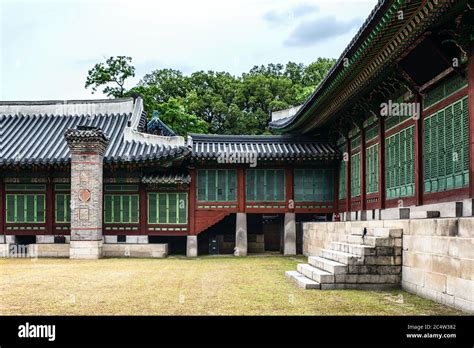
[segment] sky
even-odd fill
[[[127,81],[126,87],[131,88],[146,74],[156,69],[171,68],[180,70],[186,74],[201,70],[227,71],[237,76],[257,65],[272,63],[286,63],[290,61],[308,64],[320,57],[338,58],[376,4],[376,0],[137,0],[0,0],[0,100],[54,100],[94,98],[105,97],[100,93],[92,94],[91,89],[85,90],[84,85],[88,70],[109,56],[123,55],[132,57],[137,75]]]

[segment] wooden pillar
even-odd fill
[[[340,181],[339,174],[339,168],[337,165],[334,170],[334,179],[335,177],[334,184],[334,195],[333,206],[333,210],[335,213],[339,213],[339,179]]]
[[[469,177],[470,197],[474,199],[474,43],[471,46],[471,53],[469,57],[468,64],[468,95],[469,129],[469,154],[470,158],[469,167]]]
[[[293,168],[291,167],[286,167],[285,170],[285,186],[286,184],[285,193],[285,197],[287,204],[287,211],[290,212],[294,212],[294,183]],[[293,201],[292,205],[288,204]]]
[[[148,234],[147,233],[147,228],[146,230],[148,216],[147,203],[147,198],[146,185],[140,182],[139,187],[139,234],[144,235]]]
[[[351,143],[348,133],[346,137],[347,141],[347,151],[346,172],[346,195],[347,207],[346,211],[351,213],[351,203],[352,199],[351,188]]]
[[[379,129],[378,130],[379,143],[378,162],[378,178],[379,178],[378,182],[379,200],[380,200],[379,205],[380,210],[385,208],[385,179],[386,181],[385,174],[385,120],[382,116],[378,120]]]
[[[414,131],[414,173],[415,195],[415,203],[417,206],[423,204],[423,121],[422,117],[421,96],[416,95],[415,103],[419,103],[420,107],[419,109],[420,113],[415,120]]]
[[[237,170],[237,192],[238,212],[240,213],[245,212],[246,193],[245,180],[245,169],[243,166],[239,166]]]
[[[3,178],[0,177],[0,234],[1,234],[5,235],[6,233],[5,222],[6,224],[6,199],[5,195]]]
[[[361,192],[360,196],[361,202],[361,210],[362,212],[366,210],[366,145],[365,138],[366,138],[365,134],[366,132],[362,124],[360,127],[361,149],[361,156],[360,154],[361,161],[360,166],[361,164],[361,181],[360,179]]]
[[[54,188],[54,184],[51,176],[49,170],[48,173],[47,185],[46,198],[46,231],[43,232],[43,234],[48,235],[54,235],[53,226],[55,218],[55,205]]]
[[[195,232],[195,214],[197,205],[196,202],[197,201],[196,196],[196,183],[197,177],[195,168],[191,168],[193,169],[190,169],[190,174],[191,178],[189,194],[189,204],[188,208],[189,222],[189,229],[188,234],[191,235],[197,234]]]

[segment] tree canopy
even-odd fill
[[[123,79],[134,75],[134,68],[129,65],[130,61],[127,57],[116,57],[122,61],[125,58],[124,70],[120,72],[120,64],[107,60],[107,66],[97,64],[90,72],[85,87],[107,85],[104,91],[107,95],[117,97],[139,94],[144,98],[145,108],[150,117],[155,110],[159,111],[160,118],[181,136],[193,132],[199,133],[206,132],[224,134],[267,134],[271,132],[268,126],[272,112],[302,104],[320,83],[334,63],[335,59],[321,58],[308,65],[300,63],[274,64],[255,66],[249,71],[238,76],[234,76],[226,72],[198,71],[188,75],[174,69],[157,69],[145,75],[136,86],[127,91],[123,90]],[[120,87],[109,87],[108,83],[114,83]]]
[[[110,97],[112,96],[118,98],[123,97],[125,92],[124,83],[127,78],[135,76],[135,68],[129,64],[132,60],[132,57],[119,56],[115,57],[111,57],[107,58],[105,63],[97,63],[92,69],[88,71],[88,75],[85,84],[85,88],[91,87],[94,94],[100,86],[105,86],[102,92],[106,95]]]

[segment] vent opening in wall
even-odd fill
[[[117,242],[120,243],[125,243],[126,241],[126,235],[118,235],[117,238]]]
[[[65,236],[54,236],[54,243],[57,244],[64,244],[66,243],[66,239]]]
[[[36,242],[36,236],[34,235],[17,235],[16,238],[16,244],[23,245],[35,244]]]

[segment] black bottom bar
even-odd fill
[[[134,346],[153,344],[159,346],[238,345],[244,344],[269,345],[281,344],[293,346],[298,344],[321,345],[375,345],[382,346],[393,345],[416,346],[425,345],[474,346],[474,320],[471,316],[436,317],[276,317],[52,317],[16,317],[0,317],[0,347],[33,345],[38,343],[42,345],[117,345],[124,344]],[[34,325],[54,325],[54,341],[52,328],[31,326]],[[47,337],[31,337],[40,334]]]

